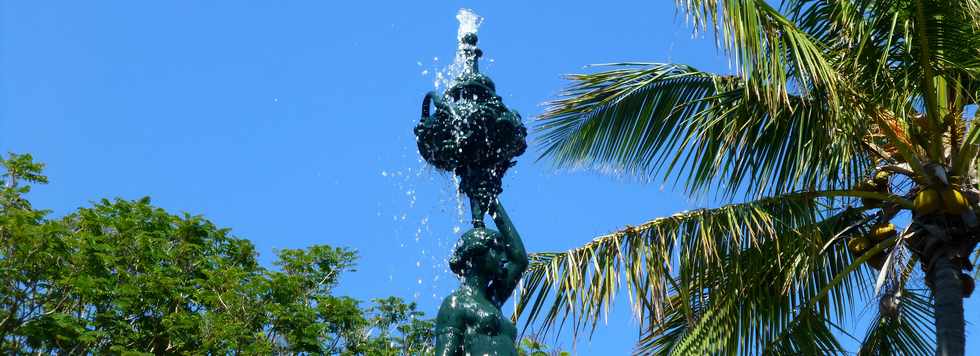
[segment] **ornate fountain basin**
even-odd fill
[[[495,86],[492,80],[478,71],[477,62],[482,53],[476,46],[477,36],[471,33],[462,37],[461,54],[465,59],[464,71],[441,96],[434,92],[427,93],[423,99],[421,119],[415,130],[419,152],[425,160],[436,168],[454,173],[460,177],[460,189],[475,202],[479,204],[473,210],[486,211],[491,201],[502,192],[502,178],[508,168],[515,164],[514,158],[524,153],[527,147],[526,141],[527,131],[519,114],[504,105],[501,97],[495,93]]]

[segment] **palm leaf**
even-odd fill
[[[844,354],[843,348],[833,333],[833,329],[841,330],[835,324],[813,313],[809,310],[804,310],[799,314],[795,316],[791,325],[784,330],[782,334],[767,346],[762,354],[777,355],[825,355]]]
[[[684,182],[689,192],[708,192],[719,179],[724,183],[723,192],[729,195],[741,190],[749,192],[751,196],[842,186],[852,182],[871,166],[862,138],[869,125],[861,112],[856,112],[834,116],[826,98],[809,100],[799,96],[787,96],[787,105],[775,105],[753,91],[746,91],[742,80],[699,71],[687,66],[661,64],[634,65],[618,64],[608,71],[570,76],[575,83],[563,94],[564,98],[551,103],[539,126],[544,146],[543,156],[551,156],[559,167],[573,168],[588,167],[634,175],[662,174]]]
[[[704,312],[696,299],[686,302],[673,290],[668,300],[669,306],[664,316],[658,321],[649,322],[647,328],[637,344],[634,354],[651,355],[668,355],[675,349],[677,345],[690,331],[691,325],[687,317],[687,311],[694,315],[700,315]]]
[[[815,224],[803,226],[782,238],[767,240],[757,248],[741,251],[726,258],[720,269],[709,267],[698,271],[700,277],[708,280],[706,289],[698,285],[686,290],[682,277],[678,284],[680,290],[677,294],[696,294],[698,313],[684,316],[689,321],[685,331],[659,334],[661,327],[651,328],[638,347],[640,353],[669,350],[670,353],[687,355],[714,354],[784,354],[788,353],[819,354],[841,353],[842,349],[831,331],[833,320],[840,320],[857,286],[869,284],[865,274],[851,274],[846,282],[835,287],[830,299],[823,298],[811,308],[807,302],[820,295],[819,291],[833,283],[833,277],[846,269],[851,263],[850,255],[841,243],[832,244],[830,249],[820,250],[818,246],[825,244],[833,234],[828,232],[840,230],[854,221],[863,221],[863,215],[853,210],[846,210]]]
[[[745,78],[747,83],[745,90],[754,91],[772,104],[787,103],[792,89],[805,92],[819,88],[829,101],[831,108],[838,109],[837,92],[840,79],[830,62],[825,58],[822,46],[764,0],[739,0],[733,1],[703,0],[676,0],[677,6],[686,14],[696,31],[710,30],[714,32],[719,43],[738,65],[740,77]]]
[[[544,331],[561,326],[571,317],[574,332],[596,327],[624,283],[636,314],[660,337],[648,349],[681,347],[685,350],[702,350],[691,342],[722,332],[732,344],[720,344],[733,349],[754,350],[774,342],[792,323],[798,309],[832,282],[836,274],[851,264],[850,256],[841,242],[820,253],[832,230],[839,230],[864,217],[859,211],[847,209],[834,216],[823,216],[833,202],[812,193],[800,193],[751,202],[676,214],[600,237],[580,248],[562,253],[543,253],[531,255],[532,263],[519,290],[515,319],[526,313],[528,325],[539,320]],[[830,298],[824,298],[810,310],[822,317],[840,318],[857,285],[872,283],[867,275],[855,274],[831,288]],[[725,323],[709,318],[711,315],[737,324],[739,320],[754,320],[770,326],[767,333],[757,334],[745,323],[729,329],[719,327]],[[669,341],[662,332],[680,339]]]
[[[892,250],[889,260],[893,260],[892,265],[886,267],[879,277],[880,282],[884,276],[883,290],[872,300],[878,302],[878,311],[869,326],[859,351],[859,355],[928,355],[934,353],[935,345],[934,315],[930,298],[919,290],[909,289],[908,284],[912,279],[918,260],[914,255],[909,255],[904,248],[897,248]]]
[[[980,101],[980,0],[784,0],[778,12],[764,0],[676,0],[696,31],[713,31],[722,49],[738,64],[735,76],[716,75],[683,65],[622,63],[600,72],[569,76],[573,83],[541,118],[543,153],[563,168],[597,168],[621,174],[674,180],[692,194],[718,192],[730,198],[738,191],[757,201],[673,215],[600,237],[580,248],[561,253],[536,254],[519,295],[516,315],[560,330],[570,318],[574,331],[596,327],[623,285],[645,333],[635,351],[646,354],[825,354],[842,352],[832,330],[875,287],[865,261],[901,242],[895,237],[880,242],[862,257],[853,258],[836,235],[842,226],[857,226],[857,233],[866,233],[868,216],[830,197],[844,195],[876,165],[908,166],[909,177],[919,186],[934,183],[925,165],[944,161],[955,176],[972,174],[980,147],[978,123],[961,119],[964,106]],[[886,289],[901,294],[899,315],[879,312],[865,337],[861,354],[927,354],[934,344],[929,299],[892,276]],[[868,197],[912,208],[905,197]]]
[[[935,339],[933,307],[930,298],[921,291],[903,288],[897,297],[899,310],[897,315],[888,315],[880,312],[876,314],[863,341],[859,355],[930,355],[935,353]]]

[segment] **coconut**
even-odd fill
[[[897,233],[895,225],[888,223],[889,224],[880,225],[874,228],[871,235],[871,239],[875,242],[880,242],[885,240],[896,235]]]
[[[962,284],[962,289],[963,297],[966,298],[970,297],[975,288],[975,282],[973,278],[967,274],[961,272],[959,276],[961,280]]]
[[[943,209],[941,195],[934,189],[928,188],[917,193],[914,201],[914,205],[913,209],[916,214],[921,215],[927,215]]]
[[[855,186],[855,190],[859,191],[868,192],[888,193],[889,189],[888,184],[889,173],[881,171],[876,173],[874,177],[871,179],[866,180],[859,183]],[[880,208],[883,201],[879,199],[863,197],[861,199],[863,207],[870,208]]]
[[[865,236],[858,236],[850,239],[847,244],[849,249],[855,256],[859,256],[868,250],[871,246],[871,241]]]
[[[878,171],[875,175],[873,179],[874,184],[879,187],[887,185],[889,178],[890,174],[888,172],[884,171]]]
[[[882,315],[893,318],[898,316],[900,309],[901,299],[898,293],[886,293],[880,297],[879,302],[879,310]]]
[[[954,215],[957,215],[969,209],[969,203],[964,195],[957,190],[951,189],[945,189],[940,193],[946,213]]]
[[[866,180],[857,184],[854,188],[858,191],[870,192],[878,190],[875,188],[877,188],[873,180]]]

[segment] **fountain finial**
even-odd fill
[[[478,38],[475,32],[470,32],[463,35],[460,39],[459,49],[461,53],[460,54],[464,60],[464,67],[463,72],[464,74],[471,73],[479,73],[478,61],[480,57],[482,57],[482,51],[476,46]]]
[[[477,44],[478,38],[475,32],[470,32],[465,34],[464,34],[461,40],[460,41],[464,44],[474,46]]]

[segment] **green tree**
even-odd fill
[[[676,0],[695,32],[710,31],[737,69],[732,75],[711,73],[681,64],[619,63],[593,73],[570,75],[571,85],[547,110],[539,125],[545,155],[562,167],[586,167],[675,182],[693,197],[718,196],[730,205],[685,212],[627,227],[566,252],[535,254],[518,300],[518,315],[524,314],[547,329],[574,315],[575,330],[593,328],[624,286],[643,325],[637,352],[663,354],[843,353],[837,327],[854,318],[861,300],[878,299],[879,311],[863,338],[860,353],[963,355],[965,338],[962,299],[973,291],[974,279],[965,273],[976,259],[978,193],[977,158],[980,124],[964,115],[976,104],[980,85],[980,1],[894,0]]]
[[[414,306],[397,298],[378,299],[371,308],[363,309],[355,299],[331,295],[343,273],[354,269],[356,252],[324,245],[278,251],[277,269],[271,270],[258,265],[255,248],[249,241],[233,237],[228,231],[199,216],[170,214],[150,204],[149,199],[102,201],[57,219],[48,218],[49,211],[35,210],[24,197],[33,184],[46,183],[41,164],[34,163],[30,155],[12,155],[0,160],[4,172],[0,198],[0,352],[7,354],[29,353],[62,354],[292,354],[372,355],[423,354],[433,347],[432,324]]]
[[[398,298],[389,297],[374,300],[374,306],[369,309],[371,330],[376,335],[366,344],[371,350],[365,354],[384,356],[409,355],[432,355],[434,351],[434,320],[425,318],[423,313],[417,310],[415,302],[407,303]]]
[[[545,344],[536,337],[534,336],[525,336],[521,341],[519,345],[518,352],[518,356],[567,356],[571,354],[569,352],[551,348],[551,347]]]

